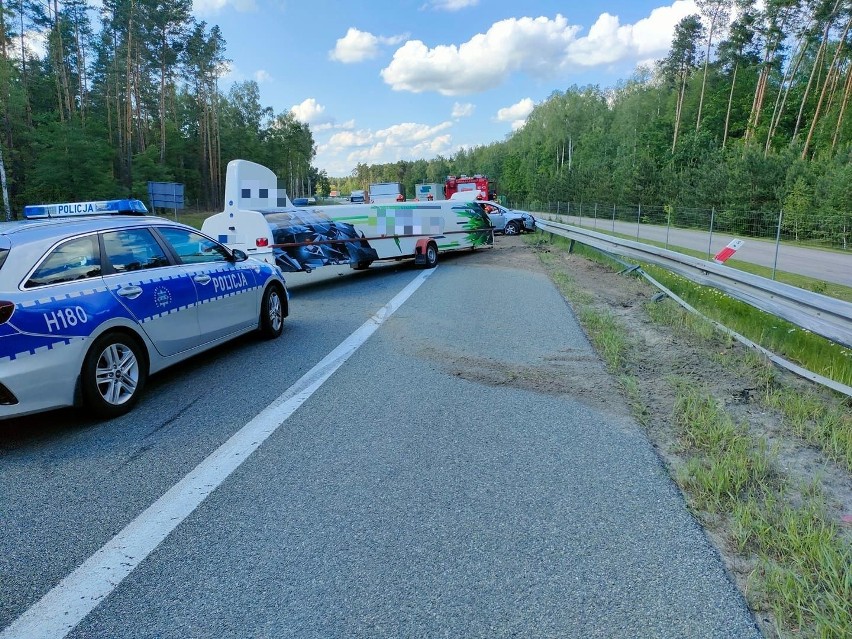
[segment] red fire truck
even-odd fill
[[[450,199],[453,194],[457,192],[472,191],[478,191],[477,199],[488,200],[494,200],[496,197],[496,184],[485,175],[477,174],[473,176],[460,175],[462,176],[448,176],[445,182],[444,188],[445,198]]]

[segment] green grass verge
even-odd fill
[[[731,519],[730,539],[740,553],[759,556],[759,570],[752,575],[756,587],[751,594],[752,605],[767,604],[787,635],[841,639],[852,635],[852,550],[827,515],[824,497],[818,485],[812,484],[794,496],[784,478],[775,473],[775,460],[765,440],[750,435],[747,426],[736,424],[713,398],[694,388],[681,387],[674,414],[688,461],[677,474],[678,481],[688,494],[694,508]]]
[[[758,351],[750,350],[738,364],[744,373],[756,382],[759,400],[782,415],[788,432],[819,448],[829,458],[852,472],[852,415],[849,410],[848,403],[842,396],[791,388],[781,382],[775,366]],[[655,322],[671,327],[678,334],[706,343],[712,339],[723,353],[733,339],[718,331],[707,320],[686,311],[673,301],[667,299],[658,303],[650,302],[646,305],[646,311]]]
[[[215,212],[197,212],[177,211],[176,215],[170,211],[164,211],[162,212],[158,212],[157,216],[169,219],[200,229],[204,220],[211,215],[215,214]]]
[[[732,298],[713,288],[696,284],[661,267],[645,264],[644,270],[694,307],[702,314],[741,334],[767,349],[811,371],[848,386],[852,386],[852,351],[808,331]],[[576,242],[573,249],[575,253],[615,267],[620,271],[621,266],[598,251]],[[539,233],[528,242],[535,245],[548,245],[563,248],[569,246],[569,240],[554,235],[554,241],[547,240],[547,234]]]
[[[852,386],[852,351],[788,322],[734,299],[715,289],[699,285],[659,267],[649,265],[642,268],[650,275],[694,307],[704,315],[743,335],[761,346],[814,372],[848,386]]]

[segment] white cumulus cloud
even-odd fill
[[[344,37],[338,39],[334,49],[329,54],[329,59],[347,64],[361,62],[365,60],[377,57],[380,53],[380,45],[396,45],[408,38],[407,33],[394,36],[377,36],[350,26]]]
[[[331,147],[358,147],[367,146],[374,142],[374,138],[373,133],[368,130],[361,130],[357,131],[344,131],[334,134],[329,140],[328,145]]]
[[[472,7],[478,4],[479,0],[433,0],[427,4],[422,8],[447,11],[457,11],[468,7]]]
[[[409,40],[395,52],[389,65],[380,72],[384,81],[395,90],[416,92],[433,91],[446,95],[460,95],[481,92],[502,83],[513,73],[523,73],[540,77],[571,73],[592,67],[661,56],[668,50],[677,21],[697,10],[694,0],[676,0],[670,5],[654,9],[649,15],[633,24],[622,24],[617,16],[602,13],[585,35],[581,35],[583,27],[571,24],[559,13],[552,19],[545,16],[512,18],[496,22],[484,33],[477,34],[462,44],[443,44],[431,48],[419,40]]]
[[[311,127],[314,132],[319,132],[331,130],[350,130],[355,128],[355,120],[351,119],[340,124],[336,124],[333,119]]]
[[[534,106],[533,100],[529,98],[525,98],[510,106],[502,108],[497,111],[496,120],[502,122],[511,122],[513,131],[524,125],[527,118],[533,110]]]
[[[410,122],[395,124],[386,128],[374,131],[367,129],[355,131],[340,131],[331,136],[328,142],[318,146],[318,158],[333,172],[344,173],[343,166],[351,167],[360,162],[371,164],[394,162],[400,160],[411,160],[443,154],[449,154],[455,150],[452,145],[452,137],[448,130],[454,125],[449,120],[434,125]]]
[[[321,105],[313,98],[308,98],[299,104],[292,106],[290,110],[294,117],[301,122],[308,124],[323,122],[323,114],[325,110],[325,106]]]
[[[472,116],[475,110],[475,105],[471,103],[462,103],[456,102],[453,106],[452,113],[452,117],[456,118],[467,117]]]

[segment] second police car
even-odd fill
[[[288,293],[279,268],[247,257],[242,251],[229,249],[191,227],[160,218],[145,216],[145,206],[135,199],[26,207],[24,221],[0,223],[0,419],[61,407],[82,404],[98,416],[113,417],[129,411],[138,400],[148,375],[242,334],[256,330],[267,339],[280,336],[288,309]]]

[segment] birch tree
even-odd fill
[[[732,0],[695,0],[707,27],[706,47],[704,59],[702,82],[696,122],[696,133],[700,130],[710,55],[713,39],[718,29],[724,26],[729,19]]]

